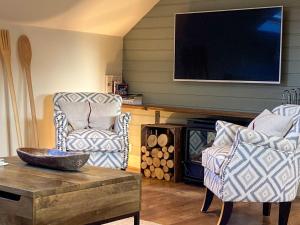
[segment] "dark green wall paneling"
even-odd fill
[[[125,36],[124,43],[124,57],[123,76],[125,81],[129,83],[130,92],[144,94],[144,99],[146,104],[152,104],[217,109],[239,111],[258,112],[265,108],[271,108],[281,103],[281,94],[283,90],[289,88],[300,87],[300,0],[287,0],[283,1],[275,0],[253,0],[249,1],[233,0],[162,0]],[[239,8],[273,6],[275,5],[284,5],[284,23],[282,69],[282,81],[281,85],[232,84],[224,83],[179,82],[172,81],[173,66],[174,42],[174,14],[178,12],[185,12]]]

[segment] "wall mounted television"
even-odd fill
[[[184,13],[175,14],[175,48],[174,81],[180,81],[222,82],[280,84],[281,74],[282,31],[283,15],[283,6],[274,6],[270,7],[226,10]]]

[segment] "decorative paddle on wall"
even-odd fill
[[[16,125],[16,130],[18,142],[19,147],[22,147],[22,142],[21,131],[20,126],[18,109],[17,104],[16,97],[13,80],[11,64],[11,55],[10,38],[8,30],[0,30],[0,51],[2,58],[5,70],[6,79],[8,83],[10,93],[11,97],[14,116],[14,120]],[[9,154],[12,155],[12,153],[10,150]]]
[[[21,35],[18,40],[18,47],[19,59],[22,67],[25,73],[28,89],[31,111],[33,127],[34,134],[36,147],[39,147],[39,143],[37,126],[37,122],[35,106],[33,91],[32,85],[31,72],[31,66],[32,52],[30,42],[27,36],[25,35]]]

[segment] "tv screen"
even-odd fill
[[[175,25],[175,53],[174,80],[189,81],[226,82],[268,83],[280,83],[281,65],[282,20],[283,7],[275,7],[204,12],[176,14]]]

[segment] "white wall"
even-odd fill
[[[23,141],[27,147],[33,144],[30,114],[29,100],[27,96],[26,81],[18,59],[17,48],[17,39],[22,34],[26,34],[30,39],[33,53],[32,64],[32,79],[37,111],[39,135],[40,143],[41,147],[54,147],[55,140],[53,122],[53,115],[52,96],[55,92],[64,91],[77,91],[100,92],[105,90],[104,85],[104,74],[110,74],[121,75],[122,71],[122,53],[123,43],[122,38],[109,36],[58,30],[54,30],[13,25],[0,22],[0,28],[9,30],[11,35],[12,57],[12,65],[13,75],[20,115],[21,126],[23,133]],[[10,148],[14,151],[18,147],[10,97],[4,78],[2,65],[0,62],[0,141],[1,145],[0,152],[0,156],[6,156]]]

